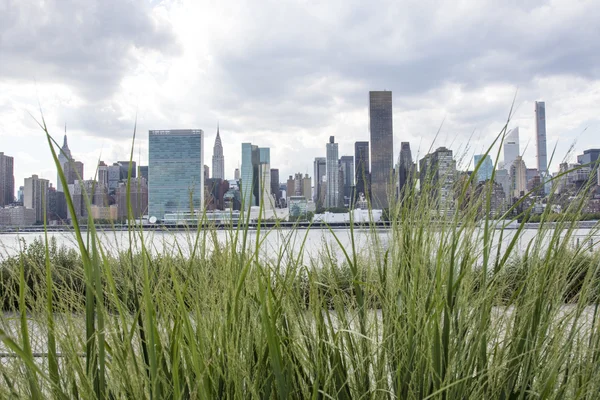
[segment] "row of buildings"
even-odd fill
[[[47,180],[34,175],[24,181],[15,200],[14,159],[0,152],[0,225],[27,225],[44,221],[66,221],[90,216],[95,219],[111,220],[147,216],[150,221],[190,219],[206,210],[210,211],[251,209],[255,207],[274,211],[286,207],[303,212],[331,209],[365,207],[382,210],[388,208],[391,202],[425,187],[432,196],[432,205],[442,212],[451,212],[455,206],[455,186],[472,173],[458,171],[452,150],[441,147],[414,162],[409,142],[401,142],[398,158],[394,165],[392,95],[391,91],[371,91],[369,95],[369,141],[356,141],[353,155],[339,155],[339,147],[333,135],[325,145],[325,157],[314,158],[314,177],[298,172],[282,183],[278,169],[272,168],[270,148],[248,143],[241,143],[241,167],[235,170],[233,181],[225,179],[223,146],[218,125],[212,159],[212,169],[204,164],[204,133],[201,129],[149,130],[149,166],[137,166],[135,161],[118,161],[109,165],[101,161],[97,167],[94,179],[84,179],[84,164],[73,157],[68,146],[66,133],[58,158],[60,169],[55,188]],[[536,126],[537,168],[527,168],[521,156],[518,126],[503,137],[503,161],[495,164],[489,154],[474,155],[473,181],[479,191],[486,183],[493,184],[494,204],[499,210],[527,193],[534,192],[541,198],[548,193],[552,176],[547,171],[545,103],[535,102]],[[591,179],[600,179],[594,164],[600,157],[600,149],[589,149],[579,156],[575,164],[561,164],[556,179],[556,192],[567,196],[575,194]],[[72,195],[73,211],[66,209],[65,191]]]

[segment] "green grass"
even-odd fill
[[[312,259],[303,253],[307,231],[297,230],[301,247],[294,252],[293,235],[287,235],[281,248],[269,257],[262,257],[261,246],[271,233],[257,228],[252,241],[243,223],[226,233],[227,241],[219,241],[213,229],[191,230],[170,251],[145,248],[144,231],[129,219],[129,248],[114,252],[89,220],[87,232],[74,224],[78,250],[68,250],[43,237],[0,264],[0,301],[5,311],[0,319],[0,341],[4,350],[16,356],[0,362],[0,398],[153,398],[271,398],[534,399],[595,399],[600,391],[600,321],[597,314],[600,279],[600,253],[572,247],[577,222],[543,213],[538,234],[520,255],[516,248],[523,237],[523,222],[518,230],[493,229],[491,221],[478,219],[491,207],[488,192],[474,199],[467,194],[473,183],[465,180],[456,190],[455,211],[442,217],[435,211],[434,184],[408,188],[403,201],[390,208],[389,243],[383,245],[374,226],[368,227],[368,243],[360,245],[353,227],[348,247],[331,231],[335,240]],[[580,215],[585,197],[571,203],[568,215]],[[47,135],[56,160],[55,145]]]

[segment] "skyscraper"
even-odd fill
[[[536,135],[537,153],[538,171],[542,182],[545,182],[547,178],[547,156],[546,133],[546,123],[545,102],[541,102],[535,101],[536,125]]]
[[[404,192],[409,189],[412,185],[411,179],[412,179],[414,172],[414,164],[412,160],[412,155],[410,146],[410,142],[401,142],[401,148],[399,157],[398,170],[398,184],[399,198],[404,195]],[[407,186],[407,189],[404,187]]]
[[[454,203],[453,190],[456,177],[456,163],[453,158],[453,151],[441,146],[433,153],[427,155],[419,161],[420,171],[420,186],[422,191],[431,195],[437,203],[440,211],[448,213],[452,211],[454,207]]]
[[[588,149],[584,150],[583,154],[577,156],[577,162],[582,165],[588,165],[590,169],[590,177],[592,181],[597,181],[600,177],[596,176],[599,175],[598,171],[599,167],[598,163],[600,163],[599,158],[600,160],[600,149]]]
[[[370,174],[369,151],[369,142],[365,141],[355,142],[355,173],[356,187],[355,192],[357,196],[361,193],[364,194],[365,198],[370,198]]]
[[[481,164],[477,172],[477,179],[476,183],[486,181],[491,179],[494,167],[492,160],[489,154],[487,155],[474,155],[474,167],[477,167],[481,160]]]
[[[206,165],[203,166],[204,182],[206,183],[209,178],[210,180],[210,167]]]
[[[5,206],[14,202],[14,190],[15,186],[14,181],[14,161],[13,157],[8,156],[1,152],[0,153],[0,207]]]
[[[505,138],[504,145],[504,168],[509,170],[512,164],[520,154],[519,135],[519,126],[509,131]]]
[[[239,168],[235,168],[234,174],[234,178],[235,180],[239,180],[240,178],[240,170]]]
[[[140,178],[144,178],[146,181],[147,184],[148,182],[148,166],[139,166],[138,169],[138,175]]]
[[[388,201],[389,187],[392,182],[394,158],[393,157],[393,126],[392,103],[392,91],[371,91],[369,94],[369,109],[371,152],[371,200],[373,209],[384,209],[389,207]]]
[[[343,180],[344,181],[340,182],[341,189],[340,191],[343,197],[342,199],[341,199],[345,207],[349,207],[351,203],[352,190],[354,185],[354,156],[342,156],[339,161],[340,167],[343,173]]]
[[[243,205],[246,210],[253,206],[260,206],[262,201],[265,208],[270,208],[274,206],[274,202],[271,193],[270,156],[270,148],[261,148],[250,143],[242,143],[241,188],[241,196]]]
[[[510,166],[510,181],[511,195],[516,198],[520,198],[527,190],[527,184],[526,173],[527,169],[525,164],[521,156],[518,156],[514,163]]]
[[[259,174],[260,178],[259,197],[259,203],[256,205],[261,205],[262,202],[265,209],[270,209],[275,207],[275,202],[273,196],[271,196],[271,187],[270,148],[265,147],[261,147],[259,150]]]
[[[247,210],[250,207],[255,205],[256,203],[253,187],[255,186],[255,166],[258,168],[259,159],[258,146],[247,143],[242,143],[241,146],[242,155],[241,174],[241,195],[243,207]]]
[[[32,177],[24,179],[24,207],[35,210],[36,214],[36,222],[43,222],[44,212],[44,208],[47,204],[47,196],[49,181],[45,179],[41,179],[36,175],[32,175]]]
[[[131,177],[132,178],[136,178],[137,169],[137,165],[136,161],[119,161],[116,163],[120,166],[121,170],[120,174],[121,176],[121,180],[127,180],[131,173]],[[131,172],[130,171],[130,165],[131,167]]]
[[[212,178],[219,179],[224,179],[224,161],[223,148],[220,136],[219,127],[217,127],[217,133],[213,150],[212,164],[213,174]]]
[[[101,161],[100,160],[97,169],[97,181],[101,184],[107,187],[109,187],[109,175],[108,171],[109,167],[107,166],[105,162]]]
[[[69,163],[72,159],[72,157],[67,141],[66,128],[65,124],[65,133],[63,141],[63,145],[58,155],[58,159],[59,163],[62,168],[63,172],[65,171],[65,164]],[[57,191],[64,192],[64,188],[57,172]],[[70,177],[66,176],[68,184],[73,182],[68,182],[69,178]],[[83,177],[80,178],[83,179]]]
[[[314,176],[313,174],[314,182],[314,199],[315,204],[323,205],[323,179],[326,175],[326,157],[316,157],[314,161]]]
[[[148,168],[149,180],[148,185],[149,207],[149,216],[158,218],[160,220],[164,218],[165,213],[189,212],[201,209],[204,203],[203,144],[204,132],[199,129],[186,129],[182,130],[149,130],[149,163]]]
[[[279,170],[277,169],[271,169],[271,194],[275,199],[276,205],[279,206],[281,197],[281,192],[279,188],[280,184],[279,183]]]
[[[328,208],[338,207],[340,204],[340,186],[339,177],[338,154],[338,144],[334,142],[334,136],[330,136],[329,142],[326,146],[326,159],[327,189],[325,200],[325,207]]]

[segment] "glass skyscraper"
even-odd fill
[[[242,154],[241,177],[241,196],[243,205],[246,210],[253,206],[260,206],[262,200],[264,203],[264,207],[269,208],[274,206],[274,201],[272,201],[271,190],[270,148],[261,148],[250,143],[241,143]]]
[[[474,155],[474,168],[481,162],[481,164],[477,172],[477,182],[483,182],[491,179],[493,171],[494,166],[491,157],[487,154],[484,158],[484,155]]]
[[[392,91],[371,91],[369,94],[369,112],[370,128],[371,150],[371,200],[373,209],[384,209],[389,207],[388,200],[388,189],[392,183],[393,167],[394,162],[393,151],[393,126],[392,103]]]
[[[258,146],[247,143],[242,143],[241,146],[242,155],[241,172],[241,196],[244,209],[247,209],[255,204],[255,195],[253,194],[253,190],[255,182],[255,176],[254,172],[255,166],[257,166],[259,162]]]
[[[183,130],[149,130],[149,155],[148,176],[149,216],[162,220],[166,213],[184,213],[202,209],[204,202],[204,184],[203,167],[204,163],[203,150],[203,144],[204,132],[199,129],[187,129]]]

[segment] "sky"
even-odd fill
[[[132,150],[138,163],[147,165],[148,129],[204,129],[204,163],[210,167],[217,125],[223,140],[226,178],[233,178],[234,169],[241,163],[241,142],[248,142],[271,149],[271,168],[279,168],[281,180],[296,172],[312,174],[314,157],[324,156],[329,136],[335,136],[340,155],[354,155],[354,142],[369,140],[368,93],[372,89],[393,91],[394,156],[398,158],[401,141],[409,141],[415,159],[440,146],[451,147],[462,168],[468,168],[474,154],[485,152],[508,122],[509,129],[519,125],[521,151],[528,167],[536,167],[534,101],[546,101],[547,139],[551,173],[564,160],[573,162],[584,149],[600,147],[600,9],[595,0],[516,1],[344,0],[165,1],[131,0],[0,0],[0,150],[14,158],[16,188],[32,173],[57,182],[46,136],[38,124],[43,118],[52,137],[62,145],[65,123],[72,156],[85,164],[85,179],[93,176],[99,159],[108,163],[128,159]]]

